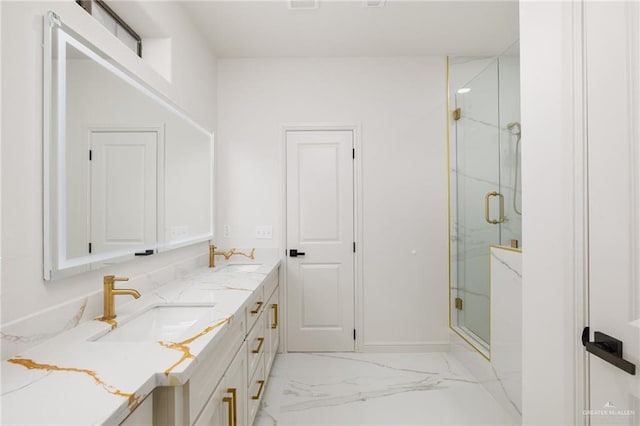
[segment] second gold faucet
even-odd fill
[[[238,252],[234,247],[228,251],[216,251],[217,247],[212,244],[209,247],[209,267],[214,269],[215,265],[215,256],[219,255],[224,256],[225,260],[227,260],[234,255],[239,255],[247,257],[252,260],[256,258],[254,256],[255,248],[252,248],[250,253],[248,254],[242,252]]]

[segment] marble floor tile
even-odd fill
[[[369,353],[334,353],[312,354],[289,353],[277,355],[260,411],[255,418],[254,426],[294,425],[511,425],[517,424],[459,362],[445,353],[397,354]]]

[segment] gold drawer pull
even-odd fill
[[[258,314],[258,313],[263,305],[264,303],[260,301],[258,302],[256,302],[256,306],[255,309],[251,311],[251,314]]]
[[[224,403],[228,403],[228,426],[234,426],[233,423],[233,401],[231,397],[224,397],[223,400]]]
[[[260,353],[260,351],[263,345],[265,339],[262,337],[258,337],[260,338],[255,339],[259,341],[259,344],[257,348],[252,350],[253,355],[254,354],[256,354]]]
[[[260,386],[257,394],[253,396],[252,395],[252,400],[259,400],[264,387],[265,381],[263,380],[258,380],[257,382]]]
[[[274,311],[274,321],[271,325],[272,330],[273,329],[276,329],[278,326],[278,305],[276,304],[272,304],[271,307]]]
[[[236,389],[234,388],[228,388],[226,393],[231,393],[232,397],[233,415],[233,426],[237,426],[237,400]]]

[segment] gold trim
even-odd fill
[[[476,346],[454,327],[451,327],[451,330],[457,335],[464,341],[474,350],[489,362],[491,361],[491,349],[489,344],[489,350],[488,348],[489,355],[487,355],[478,348]]]
[[[448,235],[447,245],[448,251],[448,310],[449,314],[448,319],[449,328],[453,330],[451,304],[452,304],[451,273],[451,189],[451,173],[450,169],[451,165],[450,150],[450,130],[451,124],[449,110],[450,112],[450,59],[448,55],[446,59],[446,135],[447,139],[446,144],[446,157],[447,189],[447,213]]]
[[[498,245],[490,245],[489,247],[491,248],[498,249],[502,250],[515,252],[520,253],[522,253],[522,249],[509,247],[508,246]]]

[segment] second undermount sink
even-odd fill
[[[205,305],[157,305],[147,309],[140,314],[119,325],[115,329],[89,340],[104,342],[128,342],[163,341],[179,342],[200,332],[213,322],[219,319],[220,315],[213,310],[214,304]]]
[[[261,264],[230,264],[226,266],[225,265],[224,270],[226,272],[253,272],[255,271],[263,265]]]

